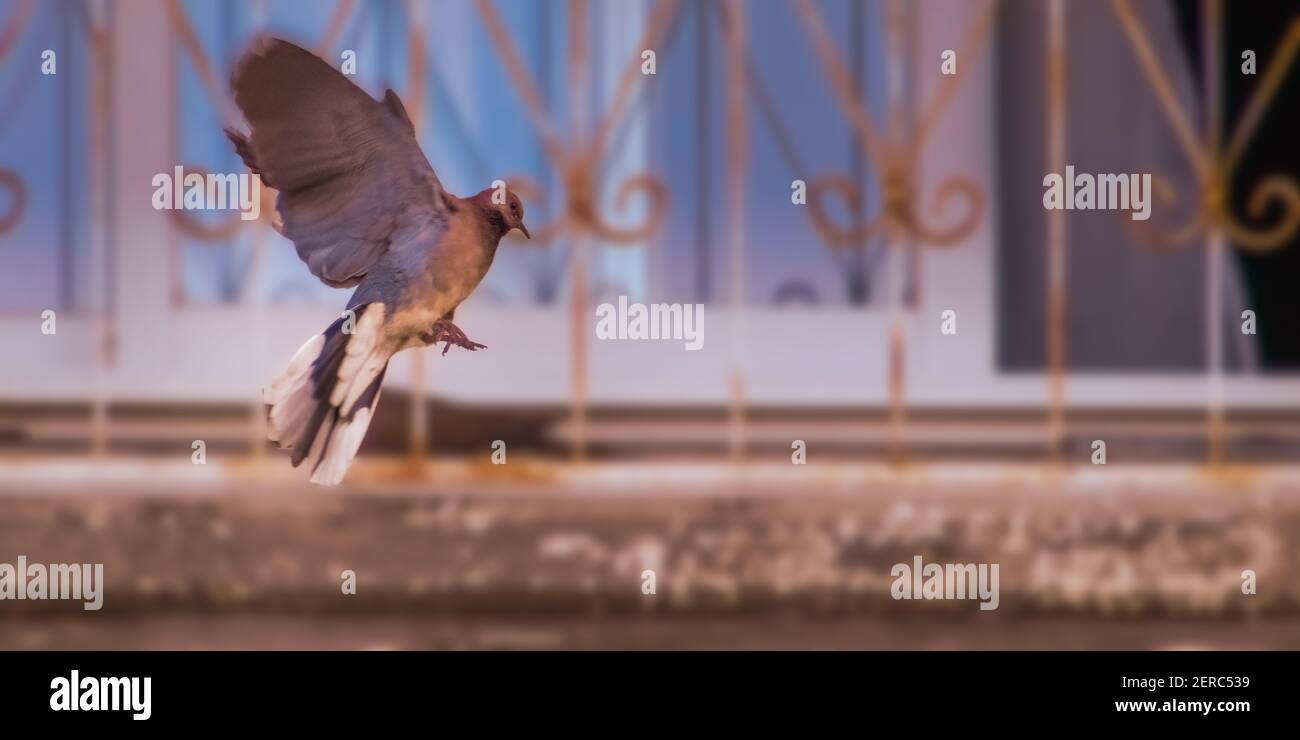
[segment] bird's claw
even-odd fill
[[[450,321],[444,319],[435,322],[430,332],[426,335],[426,339],[430,345],[435,345],[439,342],[446,342],[441,355],[446,355],[452,345],[458,346],[471,351],[476,351],[480,349],[486,349],[486,345],[469,340],[462,330]]]
[[[461,342],[453,342],[457,346],[461,347],[470,351],[476,351],[479,349],[487,349],[486,345],[468,340]],[[441,354],[445,356],[449,350],[453,343],[452,341],[447,341]]]

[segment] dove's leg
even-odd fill
[[[464,332],[448,318],[443,318],[435,322],[430,331],[423,335],[423,339],[431,345],[446,341],[442,354],[445,355],[453,344],[468,350],[473,351],[486,348],[486,345],[474,342],[468,339]]]

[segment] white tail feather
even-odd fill
[[[320,451],[314,446],[309,460],[319,460],[310,479],[312,483],[329,486],[335,485],[341,482],[352,462],[367,431],[371,418],[371,408],[365,408],[357,411],[351,420],[340,419],[327,435],[318,435],[317,442],[328,435],[328,441],[323,458],[319,457]]]
[[[294,456],[295,465],[305,460],[312,469],[311,482],[325,485],[335,485],[343,479],[365,436],[379,396],[377,387],[369,397],[366,392],[379,381],[391,355],[383,346],[384,305],[373,303],[357,309],[360,315],[352,332],[340,337],[337,325],[325,333],[311,338],[296,353],[286,369],[264,391],[263,396],[268,408],[268,438],[285,448],[293,448],[310,438],[310,447],[304,455],[299,449]],[[332,378],[312,377],[332,359],[338,366]],[[330,390],[328,399],[318,398],[317,382]]]
[[[299,432],[306,423],[313,407],[311,374],[312,365],[323,348],[325,337],[322,333],[306,341],[290,361],[288,368],[263,391],[263,400],[270,408],[268,416],[268,438],[284,447],[291,447],[296,438],[292,435],[295,431]]]

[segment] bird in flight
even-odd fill
[[[278,192],[276,207],[283,224],[278,230],[290,240],[314,276],[333,288],[356,288],[341,318],[299,348],[285,371],[264,389],[269,439],[292,451],[292,465],[310,462],[312,482],[330,486],[342,481],[368,428],[390,358],[399,351],[444,343],[443,355],[453,344],[471,351],[483,349],[452,322],[456,308],[474,291],[492,264],[500,239],[515,228],[528,237],[522,202],[502,185],[463,199],[446,191],[417,143],[414,126],[399,97],[390,88],[378,102],[326,62],[302,48],[279,39],[266,39],[242,56],[231,79],[235,101],[251,128],[247,135],[227,127],[226,133],[249,170]]]

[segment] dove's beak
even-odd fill
[[[520,221],[516,226],[523,234],[526,238],[531,239],[530,233],[525,225]]]

